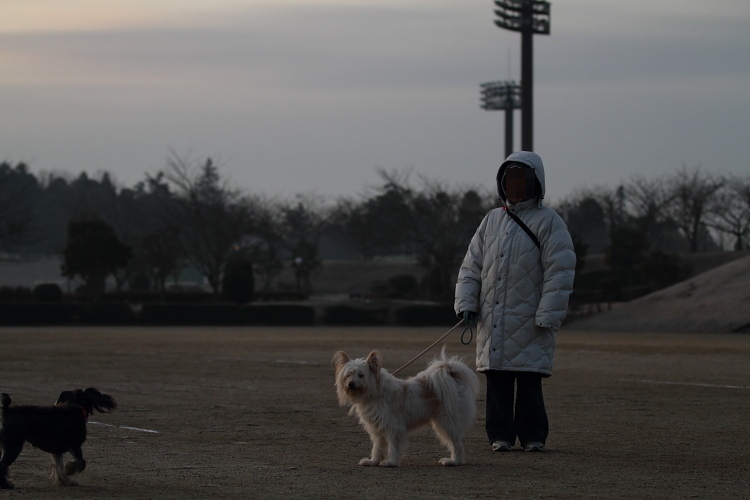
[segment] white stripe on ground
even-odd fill
[[[158,434],[159,432],[154,430],[144,429],[134,427],[126,426],[119,426],[120,428],[125,429],[138,431],[142,432]]]
[[[92,421],[87,422],[90,424],[105,426],[110,427],[118,427],[123,429],[149,433],[159,434],[159,431],[137,428],[138,427],[124,426],[125,425],[115,426],[115,425],[98,422]]]
[[[739,389],[750,390],[750,386],[727,385],[700,383],[672,382],[667,381],[645,380],[622,380],[628,382],[635,382],[652,384],[671,385],[681,385],[685,386],[706,387],[719,388],[734,389]]]

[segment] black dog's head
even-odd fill
[[[63,391],[58,398],[55,405],[59,406],[68,404],[77,405],[83,408],[90,417],[95,410],[101,413],[109,412],[117,408],[117,404],[114,398],[107,394],[103,394],[95,388],[88,388],[84,390],[78,389],[71,391]]]

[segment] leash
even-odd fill
[[[390,374],[395,375],[418,359],[426,353],[445,338],[457,328],[462,324],[464,324],[464,320],[462,319],[438,339],[425,349],[402,366],[397,369]],[[461,342],[465,345],[469,344],[473,337],[473,332],[471,328],[467,326],[464,330],[461,336]],[[470,333],[469,340],[465,342],[464,339],[464,335],[468,329]]]

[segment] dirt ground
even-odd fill
[[[469,465],[446,469],[437,463],[445,452],[428,429],[414,434],[401,468],[363,468],[356,465],[370,450],[367,435],[336,401],[330,359],[339,348],[357,357],[379,348],[387,368],[396,369],[442,334],[443,328],[313,328],[102,328],[72,329],[52,328],[0,328],[0,391],[11,393],[16,404],[49,404],[64,389],[93,386],[116,397],[121,407],[112,414],[94,415],[89,424],[89,438],[83,449],[89,464],[77,487],[55,487],[48,478],[50,457],[29,445],[10,470],[17,489],[0,491],[0,499],[47,498],[433,498],[750,498],[750,335],[648,334],[560,331],[554,376],[543,382],[551,430],[545,453],[491,453],[483,429],[484,399],[478,400],[479,416],[466,441]],[[473,346],[462,346],[455,335],[448,339],[448,353],[464,355],[473,367]],[[405,370],[405,375],[415,374],[432,356],[432,352]]]

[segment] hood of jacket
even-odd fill
[[[541,157],[535,153],[527,151],[520,151],[510,154],[499,168],[496,178],[498,196],[503,203],[507,205],[508,202],[501,184],[506,169],[509,163],[515,162],[524,164],[533,169],[537,180],[541,188],[541,192],[538,199],[538,204],[541,208],[546,191],[544,168]]]

